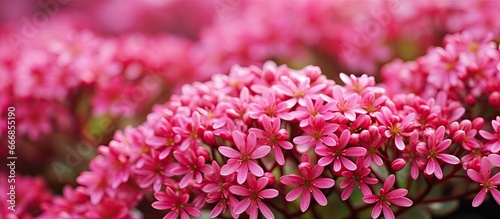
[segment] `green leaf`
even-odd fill
[[[398,218],[405,219],[432,219],[432,217],[431,213],[427,209],[420,207],[410,207],[412,208],[408,210],[403,213],[402,215],[398,216]]]
[[[436,202],[428,205],[428,207],[432,214],[440,217],[445,216],[453,212],[458,209],[459,205],[459,201],[457,200],[452,200],[454,201],[442,202]]]

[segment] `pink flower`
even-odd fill
[[[372,161],[376,164],[380,166],[383,165],[383,161],[381,157],[380,157],[378,153],[378,149],[386,142],[387,138],[386,138],[380,134],[380,129],[376,126],[371,126],[366,130],[362,130],[360,134],[359,135],[359,141],[360,145],[366,148],[367,152],[364,158],[364,167],[369,167],[372,163]]]
[[[339,125],[337,124],[329,123],[325,122],[325,117],[318,115],[314,117],[309,117],[309,121],[307,126],[303,127],[302,128],[306,135],[298,136],[293,139],[293,141],[297,146],[297,150],[300,152],[304,152],[314,146],[317,147],[324,145],[322,144],[333,146],[337,143],[332,134],[334,132],[338,129]]]
[[[90,169],[93,171],[88,171],[82,172],[80,176],[78,176],[76,180],[78,183],[86,188],[86,192],[90,195],[90,199],[92,204],[98,204],[102,200],[105,195],[109,195],[113,194],[115,190],[111,188],[107,180],[107,172],[103,169]]]
[[[259,118],[264,115],[271,117],[278,117],[285,120],[294,120],[293,116],[288,112],[290,107],[286,102],[280,102],[276,101],[276,97],[272,90],[268,90],[264,92],[264,93],[260,102],[258,103],[253,103],[249,105],[249,114],[251,118],[255,119]]]
[[[337,104],[331,109],[335,112],[339,112],[343,114],[348,120],[353,121],[356,119],[356,113],[364,114],[367,112],[361,108],[358,102],[359,95],[356,93],[350,93],[344,92],[340,86],[338,85],[333,87],[333,98],[325,95],[321,94],[321,98],[328,102],[333,102]]]
[[[444,48],[438,47],[431,49],[425,57],[421,58],[421,62],[423,67],[429,74],[427,78],[427,82],[433,85],[437,88],[447,91],[451,88],[458,87],[463,87],[463,82],[459,79],[463,77],[467,74],[466,68],[463,62],[459,61],[459,53],[456,49],[454,45],[449,44]]]
[[[289,150],[293,148],[293,146],[288,140],[287,142],[288,136],[288,132],[284,129],[280,129],[281,125],[281,122],[279,118],[270,118],[267,116],[262,116],[262,123],[264,130],[256,128],[252,128],[248,131],[254,132],[259,140],[259,144],[268,145],[272,147],[274,151],[275,158],[278,164],[283,165],[285,160],[282,149],[281,148]]]
[[[160,149],[160,159],[163,159],[169,156],[173,150],[177,148],[181,140],[181,136],[173,131],[171,123],[165,118],[161,118],[155,126],[154,130],[149,130],[148,134],[149,134],[145,141],[147,144],[152,146],[156,149]]]
[[[190,217],[189,215],[196,217],[200,217],[201,213],[199,209],[189,206],[188,202],[190,197],[189,194],[181,192],[174,192],[168,185],[166,188],[166,192],[159,191],[154,193],[155,198],[159,201],[152,202],[152,207],[159,210],[170,210],[162,219],[173,219],[179,217],[183,219],[189,219]]]
[[[100,146],[98,149],[99,153],[103,156],[97,156],[91,161],[92,165],[96,165],[101,169],[108,169],[108,183],[110,183],[111,187],[115,189],[122,183],[126,182],[129,179],[130,173],[131,164],[128,159],[126,155],[122,154],[113,147]]]
[[[300,127],[304,127],[308,125],[309,117],[313,117],[319,115],[323,116],[325,120],[331,120],[334,116],[334,115],[330,110],[335,104],[334,102],[326,103],[328,104],[324,105],[324,100],[320,98],[316,99],[314,104],[313,106],[312,99],[308,96],[306,96],[305,98],[304,96],[305,106],[300,106],[294,111],[290,112],[290,113],[296,120],[300,121]]]
[[[392,113],[390,109],[386,107],[382,107],[380,112],[376,112],[375,115],[378,121],[383,125],[387,127],[387,129],[384,133],[385,137],[390,138],[388,137],[394,136],[395,144],[399,150],[402,150],[406,147],[403,141],[402,136],[406,136],[410,134],[414,129],[414,125],[415,113],[411,113],[406,116],[401,121],[401,118],[393,113]]]
[[[352,171],[342,171],[342,175],[345,179],[339,184],[340,188],[345,188],[341,195],[341,199],[344,201],[348,199],[352,193],[352,192],[356,183],[360,189],[364,196],[372,194],[371,190],[367,184],[375,184],[379,181],[376,178],[368,177],[372,169],[366,167],[363,165],[364,161],[363,157],[358,157],[356,161],[356,170]]]
[[[421,168],[423,169],[423,168],[425,164],[425,160],[419,156],[421,156],[422,155],[418,152],[417,151],[417,147],[420,142],[419,140],[419,136],[418,132],[413,132],[410,137],[409,146],[410,147],[406,148],[402,151],[404,156],[408,160],[410,160],[410,172],[412,179],[416,180],[418,178]]]
[[[373,76],[369,76],[365,74],[361,75],[360,77],[356,77],[356,76],[351,74],[349,76],[344,73],[340,73],[339,76],[343,83],[344,82],[346,88],[355,92],[356,93],[360,94],[363,92],[369,91],[371,87],[375,85],[375,79]]]
[[[325,166],[333,162],[333,169],[336,173],[341,170],[342,166],[351,171],[356,169],[355,163],[350,160],[347,156],[354,156],[352,157],[360,156],[364,156],[368,150],[362,147],[352,147],[346,148],[346,147],[350,140],[350,130],[344,130],[341,135],[340,139],[336,139],[337,144],[332,147],[323,146],[315,148],[315,152],[319,155],[323,157],[319,159],[318,164],[321,166]],[[332,135],[336,138],[336,135]]]
[[[280,177],[280,181],[284,184],[290,186],[298,186],[290,191],[286,196],[286,200],[290,202],[295,200],[301,196],[300,205],[301,212],[305,212],[308,208],[310,204],[311,200],[311,193],[316,201],[322,206],[326,206],[327,200],[325,196],[318,188],[324,189],[333,187],[335,183],[334,179],[324,178],[317,178],[323,173],[324,167],[317,165],[311,168],[311,163],[307,162],[303,162],[299,164],[298,168],[302,176],[295,174],[291,174]]]
[[[203,174],[212,174],[212,168],[205,164],[205,159],[203,156],[197,155],[191,150],[180,152],[182,151],[176,151],[173,153],[175,158],[178,162],[178,165],[174,167],[169,172],[174,175],[184,175],[179,183],[179,187],[183,188],[187,187],[188,183],[194,178],[196,183],[201,183],[203,180]]]
[[[364,202],[370,204],[376,203],[372,211],[371,218],[378,218],[383,211],[385,219],[394,219],[395,217],[390,207],[392,204],[404,207],[410,207],[413,203],[411,200],[405,197],[408,193],[408,190],[404,189],[399,189],[391,190],[395,182],[395,177],[392,173],[385,181],[382,188],[380,190],[380,195],[375,195],[373,194],[364,196],[363,199]]]
[[[261,146],[256,146],[257,141],[256,134],[252,132],[248,134],[246,138],[242,132],[236,130],[232,132],[232,136],[235,144],[239,151],[236,150],[230,147],[224,146],[219,147],[218,149],[221,154],[229,158],[228,162],[221,169],[221,175],[226,176],[234,172],[238,171],[237,178],[237,182],[240,184],[244,183],[247,177],[249,171],[256,176],[263,176],[264,172],[262,168],[252,160],[261,158],[265,156],[269,153],[271,148],[267,145]]]
[[[493,129],[493,134],[483,130],[480,130],[479,133],[481,136],[489,141],[486,145],[490,147],[491,147],[491,151],[496,154],[499,150],[500,152],[500,116],[498,116],[495,118],[497,119],[492,121],[492,126],[494,130]]]
[[[288,106],[293,107],[297,102],[304,107],[306,105],[304,97],[309,96],[313,96],[318,94],[321,90],[327,86],[325,83],[322,83],[314,85],[310,85],[310,78],[302,75],[291,73],[290,77],[284,76],[281,80],[283,84],[274,85],[273,88],[283,95],[290,97],[291,98],[286,101]]]
[[[236,195],[246,197],[237,204],[234,208],[234,214],[240,214],[246,211],[250,217],[250,219],[258,219],[258,210],[263,214],[265,218],[274,219],[274,216],[270,209],[260,200],[263,199],[271,199],[276,197],[280,193],[275,189],[264,189],[268,184],[269,180],[267,177],[263,177],[256,180],[255,176],[250,175],[247,180],[247,187],[242,186],[238,185],[234,185],[229,188],[230,192]]]
[[[139,177],[135,177],[139,186],[143,189],[153,185],[153,191],[160,191],[162,184],[169,180],[173,176],[170,172],[170,168],[172,168],[174,164],[170,162],[166,159],[160,159],[159,154],[156,150],[152,150],[147,154],[143,154],[141,158],[136,162],[136,168],[133,172]]]
[[[489,190],[496,202],[500,205],[500,192],[497,188],[500,184],[500,172],[491,177],[490,176],[492,168],[489,158],[484,157],[481,159],[480,172],[473,169],[468,169],[467,174],[472,180],[478,183],[483,187],[475,197],[471,205],[474,207],[481,205],[485,198]]]
[[[438,163],[438,159],[450,164],[455,165],[461,162],[456,156],[448,154],[441,153],[449,147],[452,141],[448,139],[443,140],[445,134],[445,130],[444,126],[440,126],[435,132],[430,134],[427,138],[427,143],[423,142],[419,143],[416,148],[417,152],[424,156],[425,162],[427,164],[425,169],[425,173],[430,175],[433,174],[439,179],[442,179],[443,175],[440,164]]]
[[[213,173],[211,174],[205,175],[205,182],[207,182],[202,189],[203,192],[207,193],[207,203],[213,203],[217,202],[216,206],[212,210],[210,215],[213,219],[222,213],[225,213],[228,208],[234,218],[238,217],[232,210],[236,205],[239,201],[229,191],[229,187],[233,185],[235,179],[235,175],[223,176],[220,173],[220,167],[216,161],[212,162]]]
[[[132,219],[134,218],[130,215],[129,214],[129,210],[127,205],[121,201],[111,198],[105,198],[97,205],[92,205],[88,207],[88,211],[86,212],[85,213],[85,217],[91,219],[111,218],[116,219]]]
[[[196,147],[198,142],[200,141],[200,136],[204,136],[202,134],[205,129],[201,124],[201,117],[199,113],[194,111],[192,115],[189,119],[189,117],[180,117],[177,121],[179,122],[180,126],[181,127],[174,127],[172,128],[175,133],[180,135],[183,139],[181,144],[179,148],[182,150],[186,150],[189,146],[194,146]]]

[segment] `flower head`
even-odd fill
[[[327,200],[325,196],[319,189],[325,189],[333,187],[335,183],[334,179],[326,178],[317,178],[323,173],[324,167],[315,164],[312,168],[310,162],[303,162],[299,164],[298,168],[302,176],[295,174],[291,174],[280,177],[280,181],[284,184],[290,186],[298,186],[290,191],[286,196],[286,200],[290,202],[295,200],[301,196],[300,205],[301,212],[305,212],[308,208],[310,204],[311,200],[311,193],[314,198],[321,206],[325,206],[327,204]]]
[[[264,202],[260,199],[271,199],[276,197],[280,193],[275,189],[263,189],[268,185],[269,179],[266,177],[264,177],[257,179],[252,174],[248,178],[246,187],[239,185],[234,185],[229,188],[230,192],[236,195],[246,197],[238,203],[234,208],[234,214],[240,214],[246,211],[249,215],[251,219],[258,219],[258,210],[267,218],[274,219],[274,215]]]
[[[371,214],[372,218],[378,218],[383,211],[385,219],[394,219],[395,217],[390,207],[392,204],[404,207],[410,207],[413,203],[411,200],[405,197],[408,193],[408,190],[404,189],[399,189],[391,190],[394,185],[395,181],[395,177],[392,173],[385,181],[382,188],[380,190],[379,195],[367,195],[363,197],[363,201],[369,204],[376,203],[373,209]]]
[[[270,152],[271,148],[266,145],[261,146],[257,146],[257,141],[256,134],[251,131],[246,138],[244,134],[239,131],[233,131],[232,136],[235,144],[239,151],[227,146],[222,146],[218,148],[219,152],[226,157],[230,158],[227,162],[221,169],[221,175],[226,176],[234,172],[238,172],[237,177],[237,181],[240,185],[245,182],[249,171],[256,176],[263,176],[264,172],[261,166],[255,163],[254,159],[258,159],[264,157]]]

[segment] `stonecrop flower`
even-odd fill
[[[321,157],[317,163],[321,166],[326,166],[333,162],[333,170],[336,172],[340,171],[343,167],[347,169],[352,171],[356,169],[356,164],[347,157],[351,157],[364,156],[367,151],[364,147],[350,147],[346,148],[350,140],[350,136],[351,134],[349,130],[344,130],[340,136],[340,138],[336,140],[337,144],[333,146],[324,146],[316,147],[315,152]],[[335,134],[333,138],[337,138]]]
[[[348,199],[352,193],[354,188],[355,184],[358,184],[358,186],[364,196],[373,194],[370,188],[368,185],[372,185],[377,183],[379,181],[375,178],[367,176],[370,174],[371,170],[363,165],[364,161],[363,157],[358,157],[356,161],[356,170],[352,171],[342,171],[341,175],[345,178],[341,183],[340,181],[339,187],[344,189],[341,195],[341,199],[344,201]]]
[[[154,195],[158,201],[151,203],[153,207],[159,210],[169,210],[169,212],[162,218],[167,219],[172,219],[177,218],[186,219],[190,218],[189,214],[194,217],[200,217],[201,213],[199,209],[193,207],[188,205],[188,202],[190,198],[189,194],[179,191],[174,192],[168,185],[164,191],[166,192],[161,191],[155,192]]]
[[[496,119],[491,122],[493,129],[493,133],[490,133],[486,131],[482,130],[478,131],[481,136],[489,141],[486,145],[491,148],[490,150],[494,153],[500,151],[500,116],[497,116]]]
[[[486,156],[491,162],[491,173],[500,167],[500,155],[494,151],[485,132],[494,135],[496,129],[483,124],[492,118],[474,119],[467,117],[475,114],[459,100],[462,95],[443,91],[418,95],[412,94],[386,95],[386,89],[375,84],[372,76],[341,76],[346,85],[339,85],[323,76],[318,68],[310,66],[295,71],[268,61],[263,68],[234,66],[229,75],[217,75],[207,82],[185,86],[166,103],[155,106],[145,122],[136,127],[130,127],[116,133],[109,145],[100,147],[96,158],[92,161],[90,170],[81,174],[77,181],[81,185],[74,190],[80,198],[63,202],[58,199],[58,209],[47,211],[46,215],[59,215],[53,211],[61,210],[74,217],[84,217],[89,214],[130,217],[138,210],[148,209],[147,202],[153,203],[152,207],[165,212],[155,212],[169,218],[197,216],[202,212],[210,212],[210,217],[243,217],[258,218],[260,214],[269,219],[276,215],[313,216],[322,212],[335,213],[335,208],[328,207],[343,201],[350,213],[346,217],[356,218],[363,214],[351,209],[366,208],[373,204],[372,217],[394,218],[391,208],[403,216],[407,211],[396,206],[409,207],[414,203],[407,196],[416,200],[414,205],[439,200],[426,194],[427,189],[444,190],[451,178],[461,185],[474,180],[491,193],[496,193],[495,175],[489,179],[474,177],[482,171],[481,159]],[[475,187],[449,190],[458,193],[441,198],[447,201],[468,196]],[[470,180],[458,172],[464,170],[473,175]],[[408,187],[394,188],[397,175],[399,185]],[[107,206],[114,211],[107,214],[103,211]],[[375,188],[382,188],[378,194],[372,193]],[[356,186],[364,197],[360,199]],[[492,110],[488,104],[484,110]]]
[[[319,189],[325,189],[333,187],[335,183],[334,179],[326,178],[317,178],[324,172],[324,167],[317,165],[311,167],[311,163],[307,157],[303,162],[299,164],[298,169],[302,176],[295,174],[291,174],[280,177],[280,181],[284,184],[290,186],[298,186],[290,191],[286,196],[285,199],[290,202],[295,200],[301,197],[300,202],[300,209],[303,213],[308,209],[311,201],[311,194],[319,205],[323,206],[327,206],[327,200],[325,196]]]
[[[427,142],[422,142],[417,145],[416,149],[419,153],[423,155],[426,164],[425,173],[429,175],[433,174],[439,179],[443,178],[443,174],[441,166],[438,160],[440,160],[449,164],[455,165],[460,163],[460,160],[456,156],[442,152],[449,147],[451,143],[451,139],[444,139],[445,131],[444,126],[440,126],[435,132],[430,134],[427,138]]]
[[[371,218],[378,218],[383,211],[384,218],[389,219],[394,219],[395,217],[393,212],[390,207],[391,205],[395,205],[403,207],[410,207],[413,203],[411,200],[405,197],[408,193],[408,190],[404,189],[399,189],[391,190],[394,185],[396,178],[393,174],[390,174],[384,182],[383,186],[380,190],[379,195],[372,194],[363,196],[363,201],[369,204],[375,204],[371,214]]]
[[[288,137],[288,131],[284,129],[280,129],[281,123],[280,118],[270,118],[267,116],[262,116],[262,123],[263,129],[255,128],[250,128],[249,131],[255,133],[258,139],[258,143],[265,145],[272,146],[276,161],[279,165],[283,165],[285,162],[285,158],[283,154],[282,148],[288,150],[294,148],[291,142],[287,141]]]
[[[258,159],[264,157],[270,152],[271,148],[267,145],[257,146],[257,141],[255,133],[249,133],[247,137],[242,133],[238,131],[233,131],[232,134],[233,139],[236,146],[239,151],[227,146],[222,146],[218,148],[219,152],[226,157],[230,158],[227,163],[221,169],[221,174],[226,176],[232,173],[237,172],[237,182],[242,185],[247,179],[248,173],[249,171],[256,176],[263,176],[264,172],[261,166],[255,163],[254,159]]]
[[[489,157],[482,157],[480,165],[480,172],[473,169],[468,169],[467,174],[472,180],[478,183],[482,188],[476,196],[472,202],[472,207],[477,207],[482,204],[488,192],[490,192],[496,202],[500,205],[500,190],[496,187],[500,186],[500,172],[492,176],[491,175],[492,166]],[[497,158],[495,162],[498,163],[498,158]]]
[[[402,138],[404,136],[408,136],[412,132],[414,128],[414,124],[415,114],[411,113],[406,116],[402,119],[398,116],[392,113],[390,109],[386,107],[382,107],[380,112],[374,113],[378,121],[388,129],[384,133],[385,137],[390,138],[388,137],[393,137],[396,145],[397,149],[402,150],[405,148],[405,145]]]
[[[236,195],[246,197],[238,203],[234,208],[234,214],[240,214],[246,211],[251,219],[258,219],[258,210],[267,218],[274,219],[274,215],[267,205],[260,200],[263,199],[271,199],[276,197],[280,193],[275,189],[264,189],[268,184],[269,180],[267,177],[263,177],[256,179],[254,175],[250,175],[247,180],[246,187],[239,185],[232,185],[229,189],[232,193]]]
[[[293,139],[293,143],[297,144],[297,149],[302,152],[304,152],[313,147],[317,148],[318,147],[325,145],[333,146],[337,144],[337,142],[331,133],[332,133],[338,129],[338,124],[328,123],[326,122],[324,117],[320,115],[308,118],[308,125],[302,128],[306,135],[298,136]]]

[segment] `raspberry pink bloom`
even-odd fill
[[[171,174],[176,175],[184,175],[179,183],[179,187],[183,188],[187,187],[189,182],[194,178],[196,183],[201,183],[203,180],[203,174],[212,174],[212,168],[205,164],[205,159],[203,156],[197,155],[191,150],[185,151],[174,151],[174,156],[178,162],[178,165],[173,167],[170,171]]]
[[[347,169],[352,171],[356,169],[356,164],[347,157],[349,156],[356,157],[365,155],[367,151],[364,147],[352,147],[346,148],[346,147],[350,140],[350,130],[344,130],[341,135],[339,140],[338,140],[336,145],[332,147],[323,146],[315,148],[315,152],[319,155],[323,157],[319,159],[318,163],[320,166],[324,166],[328,165],[333,162],[333,170],[336,172],[340,171],[344,167]],[[332,135],[336,138],[336,135]]]
[[[443,140],[445,134],[445,130],[444,126],[440,126],[435,132],[430,134],[427,138],[427,143],[423,142],[419,143],[416,148],[417,152],[424,156],[424,159],[426,164],[425,173],[429,175],[434,174],[438,179],[442,179],[443,175],[441,167],[438,160],[440,160],[449,164],[455,165],[460,163],[460,160],[456,156],[449,154],[441,153],[449,147],[452,141],[448,139]]]
[[[344,201],[348,199],[352,193],[352,192],[356,183],[360,189],[364,196],[372,194],[370,187],[366,184],[372,185],[377,183],[378,181],[376,178],[368,177],[372,169],[366,167],[363,165],[364,161],[363,157],[358,157],[356,161],[356,166],[357,166],[356,170],[352,171],[343,171],[341,175],[346,178],[339,184],[340,188],[345,188],[341,195],[341,199]]]
[[[159,149],[161,151],[159,157],[161,160],[169,156],[173,150],[177,149],[181,140],[181,136],[173,131],[171,123],[165,118],[161,118],[156,125],[153,130],[148,130],[151,132],[145,140],[146,144],[153,146],[155,149]]]
[[[331,108],[335,112],[339,112],[345,116],[348,120],[353,121],[356,119],[356,113],[363,114],[367,112],[361,108],[358,102],[359,94],[355,93],[350,93],[344,92],[340,86],[337,85],[333,87],[333,98],[325,95],[320,95],[324,100],[330,103],[333,102],[337,104]]]
[[[313,117],[309,117],[308,125],[302,128],[306,135],[298,136],[293,139],[293,141],[297,146],[297,150],[300,152],[304,152],[308,150],[313,146],[317,147],[325,145],[332,146],[336,145],[337,143],[332,134],[334,132],[338,129],[339,125],[338,124],[328,123],[326,122],[324,117],[320,115]]]
[[[273,147],[274,151],[275,158],[278,164],[284,165],[285,160],[282,148],[288,150],[292,149],[293,145],[288,141],[287,142],[288,136],[288,132],[284,129],[280,129],[281,125],[281,122],[279,118],[270,118],[267,116],[262,116],[262,124],[264,129],[252,128],[248,131],[254,132],[259,140],[258,143],[262,143],[263,145],[267,145]]]
[[[481,136],[489,141],[486,145],[490,147],[491,147],[491,151],[496,154],[499,150],[500,152],[500,116],[497,116],[495,121],[494,119],[491,123],[494,130],[493,129],[493,134],[483,130],[480,130],[479,132]]]
[[[408,193],[408,190],[404,189],[399,189],[391,190],[395,182],[395,177],[392,173],[385,181],[382,188],[380,190],[380,195],[375,195],[373,194],[364,196],[363,199],[364,202],[370,204],[376,203],[372,211],[371,218],[378,218],[383,211],[384,218],[389,219],[393,219],[395,218],[394,214],[389,206],[394,205],[405,207],[410,207],[413,203],[411,200],[405,197]]]
[[[333,102],[329,102],[331,103],[324,104],[324,100],[320,98],[317,99],[313,105],[312,99],[308,96],[307,95],[304,99],[305,102],[305,106],[300,106],[294,111],[290,112],[291,115],[300,122],[300,127],[304,127],[308,125],[308,121],[309,121],[308,117],[313,117],[319,115],[324,116],[325,120],[329,120],[333,119],[334,115],[330,109],[336,104]]]
[[[484,157],[481,159],[480,172],[473,169],[468,169],[467,174],[472,180],[478,183],[483,187],[475,197],[472,203],[472,207],[476,207],[482,204],[485,198],[487,193],[490,192],[497,203],[500,205],[500,192],[497,188],[500,184],[500,172],[495,174],[494,176],[490,177],[491,173],[492,166],[488,157]]]
[[[247,137],[241,132],[236,130],[232,132],[232,136],[235,144],[239,151],[227,146],[222,146],[218,148],[219,152],[226,157],[230,158],[227,162],[221,169],[221,175],[226,176],[234,172],[238,171],[237,177],[237,181],[240,185],[245,182],[249,171],[256,176],[263,176],[264,172],[261,166],[260,166],[252,160],[261,158],[267,155],[271,150],[270,146],[265,145],[261,146],[257,146],[257,142],[256,133],[250,132]]]
[[[367,152],[364,158],[364,167],[369,167],[372,163],[372,162],[380,166],[383,165],[383,161],[378,152],[379,148],[386,142],[387,138],[383,137],[381,133],[380,134],[380,129],[376,126],[371,126],[366,130],[362,130],[359,134],[359,141],[360,145],[366,148]]]
[[[415,113],[411,113],[406,116],[401,120],[401,118],[393,113],[392,113],[390,109],[386,107],[382,107],[380,112],[376,112],[375,115],[378,121],[383,125],[387,127],[387,129],[384,133],[385,137],[389,138],[393,135],[397,149],[402,150],[405,148],[405,145],[402,138],[404,136],[408,136],[414,129]]]
[[[250,117],[256,119],[264,115],[271,117],[278,117],[285,120],[294,120],[293,116],[289,112],[289,107],[286,102],[277,102],[275,95],[271,90],[268,90],[263,93],[262,100],[258,103],[253,103],[249,105],[249,113]]]
[[[78,183],[86,188],[86,192],[90,195],[90,200],[92,204],[98,204],[102,200],[105,195],[109,195],[113,194],[117,190],[112,189],[107,180],[108,173],[104,170],[100,169],[93,169],[91,165],[91,171],[82,172],[80,176],[78,176],[76,180]]]
[[[282,84],[274,85],[273,88],[282,94],[291,98],[284,102],[286,102],[288,106],[292,107],[296,105],[297,101],[300,105],[304,106],[306,105],[304,97],[309,96],[315,97],[319,92],[328,85],[324,83],[313,85],[310,84],[310,77],[304,77],[298,74],[291,74],[292,78],[284,76],[282,80]],[[294,82],[297,80],[298,84]]]
[[[220,168],[219,164],[215,161],[212,162],[213,173],[211,174],[205,175],[205,180],[206,184],[202,188],[203,192],[207,193],[207,203],[217,203],[210,213],[211,218],[215,218],[229,209],[233,217],[236,217],[232,210],[236,205],[238,201],[229,191],[229,187],[234,184],[235,176],[234,174],[227,176],[222,176],[220,173]]]
[[[300,208],[302,212],[307,211],[311,201],[311,193],[315,200],[322,206],[327,206],[327,200],[325,196],[319,189],[324,189],[333,187],[335,183],[334,179],[326,178],[317,178],[323,173],[324,167],[317,165],[311,168],[311,164],[308,162],[303,162],[297,166],[302,176],[295,174],[291,174],[280,177],[280,181],[284,184],[290,186],[298,186],[290,191],[286,196],[286,200],[290,202],[295,200],[301,196],[300,204]]]
[[[134,173],[140,177],[136,177],[137,182],[139,186],[143,189],[153,185],[153,191],[160,191],[161,187],[164,182],[170,182],[170,177],[174,176],[170,172],[170,168],[172,168],[173,163],[169,162],[168,159],[160,159],[158,151],[151,150],[149,154],[143,154],[141,158],[137,161]]]
[[[199,209],[189,206],[188,202],[190,195],[180,192],[174,192],[168,185],[166,188],[166,192],[159,191],[154,193],[154,197],[159,201],[152,203],[152,207],[159,210],[170,210],[162,219],[173,219],[178,218],[185,219],[189,219],[190,217],[189,215],[196,217],[200,217],[201,213]]]
[[[258,210],[263,214],[265,218],[274,219],[274,216],[272,212],[260,199],[271,199],[276,197],[280,193],[275,189],[264,189],[268,184],[269,180],[267,177],[263,177],[256,180],[255,176],[249,175],[247,182],[247,187],[242,186],[238,185],[234,185],[229,188],[230,192],[236,195],[246,197],[238,203],[234,208],[234,214],[240,214],[246,211],[250,217],[250,219],[258,219]]]

